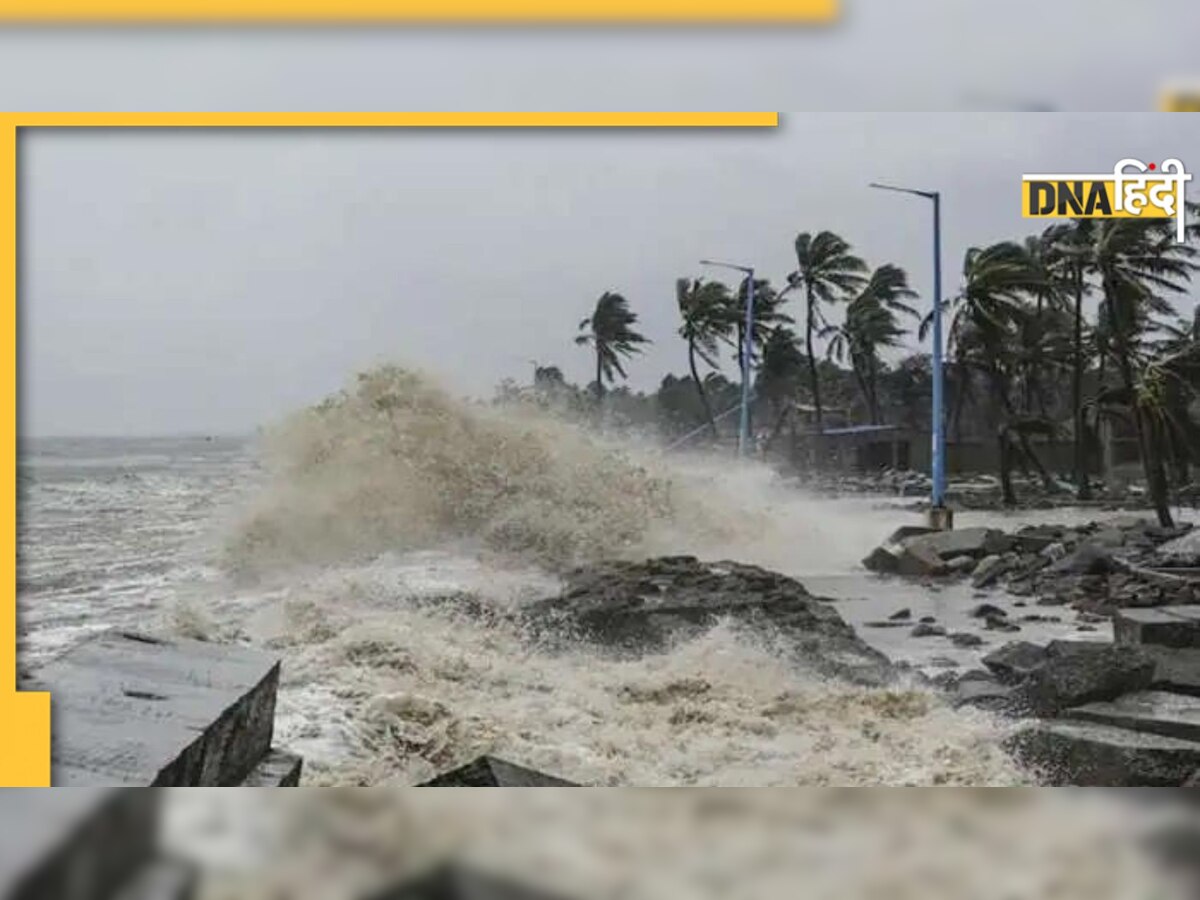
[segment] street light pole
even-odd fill
[[[871,182],[872,188],[916,195],[931,200],[933,205],[933,258],[932,383],[932,407],[931,500],[930,521],[933,528],[944,529],[952,527],[951,513],[945,506],[945,458],[943,354],[940,192],[919,190]]]
[[[743,345],[740,349],[741,357],[741,375],[742,381],[740,417],[738,441],[738,457],[745,457],[749,445],[751,388],[750,390],[751,362],[753,346],[753,331],[755,320],[755,297],[754,268],[735,264],[701,259],[701,265],[730,269],[741,272],[747,277],[747,295]]]

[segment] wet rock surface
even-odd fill
[[[675,642],[699,635],[725,618],[775,641],[802,667],[860,684],[880,685],[892,682],[900,671],[886,656],[863,641],[829,602],[811,595],[799,581],[758,567],[734,562],[703,562],[687,555],[634,562],[611,561],[580,568],[568,574],[561,594],[526,606],[521,619],[536,634],[577,638],[613,650],[636,654],[662,651]],[[903,619],[886,624],[909,627]]]
[[[1051,720],[1028,725],[1006,741],[1006,746],[1018,760],[1039,772],[1046,784],[1118,787],[1179,787],[1200,767],[1200,743],[1108,725],[1065,720]]]

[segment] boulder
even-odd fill
[[[951,557],[945,561],[946,568],[949,572],[963,574],[967,574],[971,572],[976,568],[977,560],[971,556],[965,555]]]
[[[946,629],[942,626],[921,622],[911,628],[910,637],[917,638],[939,636],[946,636]]]
[[[678,641],[697,636],[725,618],[772,638],[798,665],[822,675],[829,675],[867,686],[892,683],[899,671],[885,656],[862,640],[829,602],[813,596],[796,580],[761,568],[733,562],[705,563],[691,557],[665,557],[636,562],[612,560],[577,569],[566,577],[562,594],[524,606],[519,617],[531,633],[549,638],[580,639],[623,654],[638,655],[664,651]]]
[[[1020,730],[1006,740],[1004,746],[1022,764],[1034,769],[1045,784],[1108,787],[1179,787],[1200,767],[1200,743],[1100,724],[1063,720],[1053,720],[1035,723]]]
[[[1003,617],[1007,617],[1007,612],[1001,608],[989,603],[982,603],[974,607],[969,614],[972,618],[982,618]]]
[[[1058,574],[1091,575],[1106,575],[1114,570],[1114,562],[1111,552],[1107,549],[1091,543],[1084,543],[1073,552],[1054,563],[1049,567],[1048,571]]]
[[[979,562],[972,575],[972,586],[976,588],[984,588],[992,586],[1006,570],[1008,566],[1006,559],[1002,556],[994,554],[985,557]]]
[[[1123,647],[1087,641],[1053,641],[1046,647],[1045,662],[1031,670],[1021,685],[1021,694],[1027,706],[1035,715],[1048,716],[1055,715],[1067,708],[1095,701],[1111,700],[1122,694],[1147,688],[1153,681],[1155,666],[1154,659],[1136,647]]]
[[[980,646],[984,644],[984,640],[979,636],[968,632],[957,632],[949,634],[950,641],[956,646],[964,648],[968,648]]]
[[[1025,641],[1013,641],[1006,644],[984,656],[981,661],[1001,682],[1014,684],[1023,680],[1035,670],[1045,664],[1048,652],[1046,647]]]

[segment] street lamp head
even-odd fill
[[[752,267],[726,262],[704,259],[700,260],[701,265],[724,268],[740,271],[747,274],[751,274],[755,271]]]

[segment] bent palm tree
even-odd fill
[[[1103,221],[1097,229],[1095,241],[1095,264],[1100,277],[1104,312],[1110,338],[1108,347],[1129,400],[1147,486],[1160,523],[1169,527],[1173,522],[1169,507],[1167,482],[1163,459],[1163,433],[1154,420],[1160,398],[1154,379],[1148,378],[1146,342],[1162,326],[1154,317],[1171,315],[1173,310],[1165,295],[1185,293],[1197,265],[1192,261],[1198,252],[1193,246],[1176,242],[1173,229],[1155,220],[1116,219]]]
[[[808,361],[810,386],[812,393],[817,432],[823,431],[823,416],[818,369],[813,344],[814,335],[827,324],[821,311],[821,305],[839,302],[862,288],[865,281],[866,263],[850,252],[850,244],[833,232],[823,231],[814,236],[806,232],[799,234],[794,243],[798,269],[788,276],[789,288],[801,288],[804,293],[806,308],[805,344]]]
[[[650,341],[631,327],[637,322],[637,314],[631,311],[625,298],[615,292],[605,292],[597,301],[593,314],[580,322],[579,329],[582,333],[575,338],[576,345],[589,345],[594,349],[596,356],[596,393],[597,405],[602,400],[605,380],[612,382],[615,374],[623,378],[627,377],[622,364],[622,359],[641,352],[641,345]]]
[[[915,297],[917,293],[909,287],[905,270],[887,263],[874,271],[862,290],[848,305],[844,322],[839,326],[828,326],[819,333],[822,338],[831,338],[827,355],[841,361],[848,357],[872,424],[879,424],[880,415],[877,387],[880,349],[897,346],[905,331],[899,324],[897,312],[916,317],[918,312],[902,301]]]
[[[712,409],[703,382],[699,376],[696,363],[697,356],[712,369],[718,368],[717,347],[719,340],[728,340],[733,328],[730,294],[726,286],[718,282],[706,282],[701,279],[691,280],[682,278],[676,280],[676,298],[682,321],[679,333],[687,342],[689,367],[712,437],[717,438],[718,434]]]

